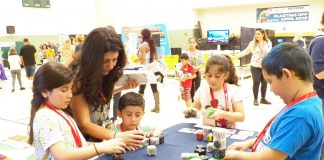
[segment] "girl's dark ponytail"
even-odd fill
[[[231,59],[228,55],[225,55],[226,59],[227,58],[229,62],[229,71],[228,69],[229,74],[226,81],[228,82],[226,83],[238,85],[238,76],[236,74],[236,70],[234,65]]]

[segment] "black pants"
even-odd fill
[[[163,83],[164,76],[160,71],[158,72],[154,72],[155,75],[157,76],[157,75],[161,76],[161,83]]]
[[[254,99],[256,100],[258,99],[258,95],[260,84],[261,82],[261,98],[265,98],[266,94],[267,87],[267,83],[262,73],[262,69],[260,68],[251,66],[251,71],[253,82],[253,91]]]
[[[145,88],[146,88],[146,84],[141,84],[139,88],[139,92],[140,94],[144,94]],[[153,94],[154,93],[158,92],[157,87],[157,83],[155,84],[150,84]],[[157,75],[161,75],[162,77],[161,84],[163,82],[163,78],[164,78],[163,74],[160,72],[156,72],[153,74]]]
[[[195,93],[200,86],[201,80],[201,76],[199,71],[198,71],[194,74],[196,74],[196,78],[192,79],[192,85],[190,93],[191,93],[191,97],[192,101],[194,101],[193,96],[194,98]]]

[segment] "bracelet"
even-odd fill
[[[95,142],[94,145],[93,145],[97,155],[99,155],[99,153],[97,149]]]
[[[113,138],[115,139],[116,137],[117,132],[115,131]]]

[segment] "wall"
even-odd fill
[[[240,26],[257,28],[258,27],[276,30],[277,34],[279,32],[316,32],[319,27],[319,22],[321,15],[323,12],[324,0],[292,0],[289,2],[272,3],[270,4],[267,3],[261,4],[245,5],[215,8],[203,9],[197,9],[196,11],[198,20],[200,20],[202,25],[203,35],[206,36],[207,30],[212,29],[225,29],[229,28],[231,32],[236,34],[240,33]],[[256,23],[256,9],[259,8],[274,7],[289,6],[293,6],[295,5],[310,5],[310,11],[309,21],[291,22],[279,23]]]
[[[109,7],[105,10],[100,9],[96,11],[97,15],[101,14],[101,19],[97,22],[100,24],[110,24],[116,27],[117,32],[120,32],[122,27],[127,26],[141,26],[153,24],[159,24],[163,23],[166,24],[168,30],[186,29],[190,29],[194,28],[195,23],[195,13],[193,12],[191,4],[187,0],[161,1],[143,0],[139,1],[129,0],[111,0],[107,1],[101,0],[97,4],[97,6],[105,6]]]
[[[16,31],[16,35],[39,35],[64,34],[87,33],[96,25],[95,12],[95,3],[87,0],[51,0],[51,8],[36,8],[22,7],[22,0],[1,0],[0,11],[0,36],[6,35],[6,26],[11,25],[15,26]]]

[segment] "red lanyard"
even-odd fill
[[[225,102],[225,111],[227,111],[228,107],[228,100],[227,87],[225,83],[224,83],[223,87]],[[210,93],[212,100],[212,106],[213,108],[217,108],[216,99],[215,101],[214,94],[212,88],[210,88]]]
[[[313,97],[317,95],[315,91],[308,93],[298,98],[287,105],[268,122],[262,131],[257,138],[252,147],[252,152],[255,152],[257,147],[261,140],[264,136],[271,124],[274,119],[280,114],[284,111],[300,102]]]
[[[126,130],[124,127],[123,123],[121,123],[120,126],[120,130],[121,132],[125,132]],[[136,129],[137,130],[138,130],[137,126]]]
[[[77,131],[73,129],[77,127],[74,126],[73,128],[70,122],[71,121],[72,122],[71,118],[66,114],[67,117],[69,117],[70,121],[65,118],[62,114],[57,111],[52,105],[47,102],[45,102],[44,105],[49,108],[49,109],[53,111],[62,117],[67,123],[70,127],[72,132],[73,137],[77,147],[79,148],[83,146],[82,145],[81,139]]]

